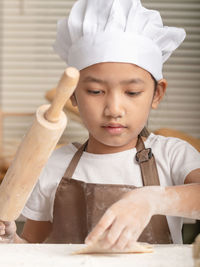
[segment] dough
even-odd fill
[[[73,252],[73,254],[110,254],[129,253],[149,253],[153,252],[153,248],[150,244],[142,242],[135,242],[131,248],[124,249],[122,250],[106,249],[102,248],[102,242],[104,242],[104,240],[109,230],[106,230],[98,240],[94,243],[90,245],[86,245],[85,247],[80,250]]]
[[[101,246],[100,242],[97,241],[95,244],[88,246],[87,245],[83,248],[80,250],[73,252],[73,254],[110,254],[127,253],[149,253],[153,252],[153,248],[150,244],[146,243],[141,243],[137,242],[130,248],[122,251],[110,249],[103,249]]]

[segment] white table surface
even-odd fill
[[[91,267],[135,267],[193,267],[192,249],[192,245],[154,245],[154,253],[140,254],[117,254],[99,255],[95,254],[91,255],[71,255],[72,252],[80,248],[85,245],[74,245],[52,244],[0,244],[0,267],[25,267],[23,266],[33,267],[72,267],[84,266]]]

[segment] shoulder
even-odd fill
[[[156,158],[160,159],[159,160],[169,164],[170,165],[177,165],[186,164],[184,165],[191,164],[193,162],[194,167],[197,168],[200,164],[200,153],[191,145],[188,142],[178,138],[172,137],[166,137],[158,135],[151,134],[147,140],[148,145],[152,148],[152,150]]]
[[[54,150],[40,175],[38,183],[39,188],[41,192],[45,195],[45,192],[49,192],[53,190],[58,185],[64,174],[66,169],[70,162],[77,149],[73,144],[68,144]]]
[[[166,145],[167,144],[179,142],[186,142],[178,138],[172,137],[167,137],[160,135],[156,135],[158,134],[151,133],[148,138],[147,141],[151,142],[149,143],[153,145],[157,143],[164,144]]]
[[[161,150],[166,153],[171,153],[176,150],[191,150],[189,151],[196,153],[194,154],[199,154],[199,152],[191,145],[187,142],[181,139],[174,137],[167,137],[159,135],[154,135],[156,134],[151,133],[147,140],[148,145],[153,149],[157,150]]]
[[[64,145],[59,148],[55,149],[49,159],[47,163],[46,167],[60,167],[64,164],[66,165],[67,162],[69,162],[77,150],[77,149],[71,142],[70,144]]]
[[[151,134],[147,140],[148,146],[152,148],[153,153],[159,166],[161,166],[161,170],[167,170],[166,173],[169,172],[172,177],[174,184],[183,184],[185,178],[191,171],[200,168],[200,153],[191,145],[187,142],[178,138],[172,137],[166,137],[158,135]]]
[[[33,220],[39,220],[41,221],[52,220],[53,206],[54,198],[56,190],[70,161],[76,151],[76,148],[72,144],[68,144],[70,145],[63,146],[55,150],[50,157],[47,163],[42,171],[38,180],[29,198],[23,211],[24,216]]]

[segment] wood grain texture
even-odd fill
[[[67,124],[67,119],[65,114],[62,110],[65,103],[69,98],[75,89],[79,79],[79,71],[74,68],[67,68],[58,84],[56,95],[51,105],[44,105],[38,108],[32,126],[24,137],[8,170],[0,186],[0,220],[5,221],[13,221],[19,216],[28,198],[36,183],[43,168],[60,138]]]
[[[4,221],[11,221],[17,219],[21,212],[39,176],[39,175],[62,134],[66,126],[67,122],[66,116],[62,112],[61,118],[59,122],[52,125],[52,123],[45,121],[44,114],[49,107],[49,105],[44,105],[37,110],[35,118],[33,123],[30,129],[23,139],[21,144],[18,149],[14,159],[5,176],[1,184],[0,189],[0,219]]]

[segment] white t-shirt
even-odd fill
[[[126,184],[138,187],[142,186],[142,179],[140,169],[138,164],[135,160],[136,149],[134,148],[126,151],[110,154],[95,154],[84,152],[80,160],[74,173],[73,178],[79,180],[90,183],[109,184]],[[161,186],[170,186],[183,184],[186,177],[191,171],[200,167],[200,153],[194,149],[191,145],[186,142],[179,139],[170,137],[168,138],[162,136],[151,134],[145,142],[145,148],[151,148],[155,157]],[[55,195],[57,187],[65,172],[68,165],[77,149],[73,144],[69,144],[54,151],[48,162],[43,170],[37,183],[22,213],[26,217],[33,220],[42,221],[52,221],[53,217],[53,207]],[[167,217],[171,234],[174,243],[182,243],[182,237],[181,233],[182,223],[182,217]]]

